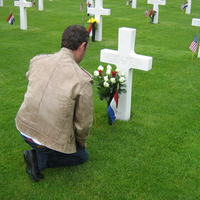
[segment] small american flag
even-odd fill
[[[194,39],[191,44],[190,43],[189,49],[195,53],[196,53],[198,46],[198,35],[196,35]]]

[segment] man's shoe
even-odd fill
[[[23,152],[25,163],[26,161],[27,166],[26,171],[31,179],[32,179],[37,182],[43,179],[44,178],[43,174],[40,173],[38,166],[36,152],[35,150],[27,150]]]

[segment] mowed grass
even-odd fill
[[[189,16],[179,9],[183,0],[167,0],[167,6],[160,6],[159,19],[159,24],[150,24],[150,19],[144,18],[143,13],[148,7],[146,1],[138,0],[136,10],[126,5],[126,1],[104,0],[104,8],[111,8],[111,16],[103,16],[103,38],[101,42],[90,42],[87,54],[80,65],[92,73],[101,64],[106,67],[107,63],[100,63],[100,50],[105,48],[117,50],[118,46],[118,28],[123,27],[136,28],[135,52],[139,54],[153,56],[153,64],[151,72],[133,70],[133,83],[131,117],[129,121],[121,121],[117,120],[113,127],[107,124],[106,102],[99,100],[94,86],[94,122],[88,142],[89,159],[87,163],[79,166],[44,170],[45,179],[38,183],[32,181],[25,172],[26,165],[23,160],[22,152],[30,147],[23,142],[15,126],[14,120],[17,112],[22,102],[27,85],[25,74],[28,69],[30,59],[37,54],[59,52],[61,34],[66,27],[73,24],[82,24],[83,17],[84,26],[88,28],[87,20],[92,16],[87,16],[85,9],[83,16],[79,9],[80,1],[59,0],[49,1],[44,1],[44,11],[38,11],[37,7],[27,8],[28,30],[20,30],[19,25],[19,8],[14,6],[12,0],[6,0],[0,10],[0,92],[0,144],[1,148],[0,161],[0,200],[20,199],[31,200],[49,199],[84,200],[142,199],[147,200],[195,200],[200,199],[200,138],[199,133],[200,101],[200,61],[196,53],[191,61],[192,53],[188,48],[199,28],[191,26],[192,18],[200,18],[200,1],[192,0],[192,12]],[[6,21],[11,9],[16,20],[12,27]]]

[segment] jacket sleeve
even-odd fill
[[[89,134],[90,130],[92,126],[93,116],[93,109],[92,90],[92,81],[87,81],[82,88],[78,97],[76,100],[74,118],[75,134],[76,140],[79,144],[80,146],[84,147],[86,143],[86,140]]]

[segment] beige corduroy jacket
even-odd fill
[[[76,152],[76,141],[82,146],[84,146],[92,125],[92,111],[93,107],[92,96],[92,85],[93,79],[90,73],[79,67],[72,52],[68,48],[63,48],[55,54],[39,55],[33,58],[30,62],[30,68],[26,75],[28,79],[28,86],[24,98],[24,100],[18,112],[15,120],[17,129],[21,132],[39,141],[42,145],[60,152],[67,153],[72,153]]]

